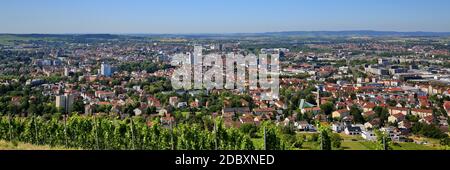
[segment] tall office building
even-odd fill
[[[66,110],[65,109],[66,97],[63,95],[58,95],[60,96],[56,96],[56,107],[59,108]]]
[[[55,100],[56,106],[56,107],[62,109],[62,110],[64,113],[68,113],[72,111],[74,100],[74,96],[71,94],[65,93],[67,94],[61,95],[56,96],[56,102]]]
[[[65,67],[64,70],[64,76],[68,77],[69,75],[70,77],[70,69],[67,67]]]
[[[103,63],[102,62],[100,71],[102,76],[110,77],[112,75],[111,70],[111,66],[108,64]]]

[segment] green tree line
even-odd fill
[[[40,116],[17,117],[7,116],[0,117],[0,140],[24,142],[39,145],[62,146],[69,148],[93,150],[172,150],[248,150],[254,150],[255,147],[251,140],[250,136],[235,128],[225,128],[221,120],[216,120],[216,128],[212,130],[205,129],[201,124],[186,124],[168,125],[164,126],[158,123],[149,126],[145,120],[141,118],[132,118],[120,119],[108,117],[86,116],[81,116],[75,114],[66,118],[55,116],[48,120]],[[281,149],[285,147],[274,145],[280,145],[280,138],[274,132],[274,128],[269,126],[267,136],[268,140],[267,145],[267,149]]]

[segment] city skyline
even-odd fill
[[[161,1],[148,1],[136,0],[131,2],[118,0],[110,1],[99,0],[91,1],[63,1],[47,0],[39,1],[19,0],[11,1],[7,0],[0,2],[0,22],[4,24],[0,28],[0,33],[16,33],[20,34],[35,33],[49,34],[96,33],[129,34],[137,33],[150,34],[229,33],[250,33],[296,31],[328,31],[365,30],[411,32],[419,31],[432,32],[450,32],[450,23],[444,22],[450,18],[450,12],[445,8],[450,5],[449,1],[437,0],[429,1],[411,0],[385,1],[366,1],[344,0],[338,2],[329,0],[313,1],[308,0],[296,1],[292,0],[278,1],[269,0],[257,1],[209,1],[204,0],[184,1],[177,0]]]

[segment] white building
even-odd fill
[[[344,129],[344,128],[342,124],[338,123],[333,123],[331,127],[334,132],[339,133],[345,130]]]
[[[346,135],[360,135],[362,131],[360,127],[358,126],[347,126],[344,131]]]
[[[55,101],[57,109],[58,108],[64,109],[62,111],[66,112],[64,113],[68,113],[72,110],[74,101],[74,96],[70,94],[64,94],[66,95],[62,95],[56,96],[56,101]]]
[[[64,69],[64,76],[68,77],[70,74],[70,69],[66,67]]]
[[[111,66],[108,64],[102,63],[101,66],[100,70],[100,74],[103,76],[110,77],[112,75],[111,70]]]
[[[376,140],[376,136],[374,132],[372,131],[367,131],[365,130],[361,132],[361,135],[363,139],[370,141],[374,141]]]

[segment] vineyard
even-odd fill
[[[249,136],[234,128],[225,128],[221,121],[217,120],[217,126],[216,130],[211,131],[198,124],[178,124],[172,127],[165,127],[158,124],[148,126],[146,122],[139,119],[129,118],[121,120],[116,118],[72,115],[66,118],[52,118],[46,121],[44,118],[31,116],[27,117],[13,117],[5,116],[0,119],[0,140],[11,141],[16,141],[38,145],[61,146],[67,148],[74,148],[90,150],[212,150],[216,149],[221,150],[254,150],[255,147]],[[272,141],[267,143],[269,149],[283,149],[280,145],[279,139],[273,129],[268,129],[268,139]]]

